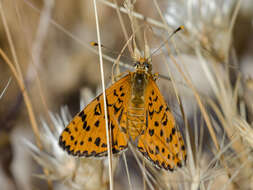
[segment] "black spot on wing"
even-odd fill
[[[79,114],[79,117],[81,117],[82,121],[86,121],[85,120],[87,116],[84,112],[85,111],[81,111]],[[73,124],[74,124],[74,123],[73,122]]]
[[[155,112],[159,114],[162,110],[163,109],[163,105],[161,105],[157,111]]]
[[[107,144],[103,143],[101,146],[101,147],[106,148],[107,146]]]
[[[160,150],[158,146],[155,146],[155,154],[159,154],[160,152]]]
[[[165,127],[167,124],[168,120],[166,112],[165,112],[162,118],[162,123]]]
[[[124,109],[121,109],[121,111],[118,118],[118,123],[120,123]]]
[[[152,121],[152,119],[154,114],[154,110],[152,111],[149,110],[149,115]]]
[[[94,124],[96,127],[100,127],[99,126],[100,123],[98,119]]]
[[[102,111],[101,108],[101,104],[99,103],[95,106],[94,113],[96,115],[101,115]]]
[[[148,123],[149,125],[148,120],[148,111],[146,111],[146,130],[148,127]],[[143,134],[144,134],[144,133],[143,132]]]
[[[172,135],[175,135],[176,130],[174,126],[172,129]]]
[[[87,126],[85,130],[88,132],[89,130],[90,132],[90,126]]]
[[[114,96],[118,97],[119,96],[116,91],[116,89],[114,89],[114,94],[113,92]]]
[[[152,136],[154,135],[154,129],[149,129],[149,135]]]
[[[117,114],[118,112],[121,108],[121,106],[119,107],[116,106],[116,104],[113,105],[114,110],[114,114]]]
[[[84,121],[83,126],[84,131],[85,130],[87,126],[87,121]]]
[[[94,143],[96,146],[99,146],[101,141],[101,138],[99,137],[97,137]]]
[[[162,137],[164,133],[162,128],[160,131],[160,136]]]
[[[67,126],[64,130],[66,132],[70,134],[71,134],[71,132]]]

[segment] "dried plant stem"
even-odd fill
[[[65,35],[69,37],[80,45],[84,47],[88,50],[98,55],[98,51],[90,46],[90,44],[86,42],[84,42],[79,38],[71,33],[58,23],[52,19],[50,17],[50,24],[51,24],[59,30],[63,32]],[[38,13],[41,13],[41,11],[35,6],[30,2],[27,0],[23,0],[27,6],[28,5],[33,10]],[[104,59],[113,63],[115,62],[115,59],[111,58],[111,57],[104,54],[102,56]],[[132,67],[128,65],[121,62],[118,63],[118,64],[123,67],[129,69],[133,68]]]
[[[233,174],[230,178],[224,185],[222,189],[222,190],[226,190],[228,186],[228,185],[232,184],[236,184],[231,181],[238,175],[240,171],[244,168],[250,163],[252,162],[252,158],[250,158],[248,159],[242,163],[241,164],[239,167]],[[238,184],[235,189],[240,189],[241,185]]]
[[[41,98],[43,107],[45,111],[45,115],[47,116],[47,120],[51,123],[50,128],[53,129],[52,123],[49,115],[47,102],[44,95],[41,84],[39,76],[37,70],[40,66],[41,65],[40,60],[41,54],[41,50],[43,46],[46,36],[48,30],[50,25],[50,20],[52,12],[54,5],[54,0],[49,0],[45,1],[44,0],[44,4],[37,31],[35,40],[32,47],[31,58],[31,63],[28,70],[26,80],[31,81],[35,78],[36,78],[36,84],[38,88],[40,97]]]
[[[27,91],[24,84],[24,81],[22,73],[15,50],[13,41],[10,32],[5,16],[5,14],[2,5],[2,1],[0,4],[0,11],[2,22],[3,20],[4,29],[6,33],[8,41],[14,61],[16,68],[13,65],[2,49],[0,49],[0,54],[11,70],[13,74],[16,79],[21,90],[28,113],[33,132],[34,132],[37,146],[41,149],[42,149],[42,145],[40,140],[38,126],[35,117],[31,102]],[[53,187],[52,183],[48,178],[47,182],[48,182],[49,189],[53,189]],[[44,169],[43,170],[47,177],[49,173],[48,170]]]
[[[169,33],[170,30],[167,23],[165,18],[164,17],[160,8],[157,2],[157,0],[153,0],[153,2],[157,10],[160,17],[161,18],[164,25],[165,28],[166,26],[166,29]]]
[[[131,181],[129,171],[129,169],[126,157],[125,152],[123,152],[123,158],[125,165],[127,176],[129,184],[129,189],[132,190],[133,190]]]
[[[181,74],[186,82],[192,90],[193,92],[199,107],[201,112],[202,113],[208,129],[211,137],[218,152],[219,150],[220,152],[220,147],[216,136],[209,117],[199,95],[197,91],[190,80],[188,79],[184,73],[181,68],[177,63],[173,56],[171,55],[170,57],[173,63],[174,63],[178,70]],[[231,175],[228,168],[226,164],[223,160],[223,156],[221,156],[220,159],[222,162],[226,170],[229,177],[231,177]],[[234,183],[233,185],[235,185]]]
[[[15,8],[19,24],[20,24],[20,28],[22,29],[22,34],[25,38],[26,45],[28,50],[32,49],[34,53],[31,53],[31,63],[29,67],[25,81],[29,83],[35,79],[36,85],[36,87],[38,87],[39,94],[42,102],[42,105],[44,109],[44,113],[47,118],[48,122],[50,122],[50,127],[53,131],[53,125],[49,115],[47,102],[43,92],[43,90],[37,70],[38,69],[40,65],[40,61],[38,57],[36,56],[40,57],[41,47],[46,35],[46,29],[48,26],[44,23],[50,21],[50,17],[48,17],[49,11],[48,9],[52,6],[52,2],[50,3],[45,3],[48,4],[44,6],[45,11],[41,11],[47,13],[42,14],[42,17],[46,17],[47,18],[42,18],[41,17],[39,26],[42,25],[44,26],[39,27],[37,36],[35,42],[33,48],[30,47],[28,41],[29,43],[29,38],[27,38],[28,31],[25,31],[24,25],[22,21],[20,11],[18,5],[19,4],[15,4]],[[45,32],[41,32],[42,28]]]
[[[145,181],[146,176],[146,172],[145,169],[146,171],[145,167],[146,169],[145,164],[145,159],[143,156],[142,160],[143,158],[142,162],[143,168],[142,172],[143,180],[142,178],[143,184],[143,190],[146,190],[147,186],[146,188],[146,179]]]
[[[229,44],[231,47],[232,39],[232,35],[235,23],[236,20],[239,12],[239,10],[241,6],[240,6],[242,1],[240,0],[238,0],[235,6],[235,9],[232,16],[231,22],[229,27],[228,34],[230,36],[229,40]],[[226,63],[228,63],[229,54],[229,50],[228,52],[227,50],[225,58]]]
[[[16,69],[17,73],[17,76],[21,78],[19,79],[23,82],[22,72],[20,66],[19,66],[17,57],[14,46],[12,38],[10,32],[5,16],[4,10],[2,6],[2,0],[0,3],[0,13],[4,28],[4,29],[6,33],[7,39],[10,46],[11,53],[14,60],[14,63],[16,67],[15,71]]]
[[[100,34],[99,23],[97,8],[96,4],[96,0],[93,0],[94,8],[96,23],[97,35],[98,43],[99,55],[100,65],[101,79],[103,92],[104,108],[106,129],[107,145],[108,162],[109,166],[109,180],[110,190],[113,190],[113,180],[112,163],[112,153],[110,141],[110,137],[111,137],[109,128],[108,123],[108,118],[107,107],[105,90],[104,75],[103,64],[103,60],[101,46]]]
[[[6,85],[2,91],[1,93],[0,91],[0,100],[6,91],[12,79],[13,78],[9,78],[9,79]]]
[[[32,105],[27,92],[25,88],[21,70],[19,66],[13,43],[7,23],[3,12],[2,5],[0,2],[0,11],[1,17],[3,21],[7,36],[9,44],[10,44],[11,50],[14,60],[14,61],[16,65],[16,69],[13,65],[2,49],[0,49],[0,53],[2,57],[10,68],[19,85],[24,97],[27,107],[30,118],[30,119],[34,133],[35,133],[37,143],[39,147],[42,147],[41,143],[39,139],[39,132],[38,127],[34,114],[32,107]]]
[[[144,160],[140,160],[139,156],[140,154],[137,152],[133,146],[135,146],[131,143],[127,144],[129,145],[129,147],[132,151],[134,157],[137,162],[138,165],[141,171],[142,172],[146,172],[146,175],[141,175],[144,177],[148,187],[149,187],[149,189],[153,190],[155,189],[153,185],[150,181],[149,178],[151,179],[154,184],[155,182],[155,181],[153,177],[149,172],[149,170],[146,170],[143,166],[142,161]],[[138,153],[139,155],[137,155]]]
[[[9,59],[0,47],[0,54],[4,61],[6,62],[14,76],[17,81],[18,84],[22,93],[24,100],[28,113],[29,117],[33,132],[34,132],[37,146],[41,149],[42,149],[42,145],[40,139],[38,127],[35,117],[31,102],[27,91],[23,82],[17,72],[15,68]],[[53,189],[52,183],[49,179],[48,181],[48,184],[50,189]],[[43,170],[46,176],[47,175],[49,174],[48,170],[44,169]]]
[[[117,2],[117,0],[113,0],[115,5],[116,5],[116,11],[119,18],[120,23],[124,36],[126,41],[128,41],[129,37],[127,33],[123,19],[118,5]],[[127,46],[130,53],[133,54],[133,50],[131,45],[127,44],[129,45]]]
[[[176,61],[174,57],[171,54],[170,57],[172,61],[176,67],[183,77],[186,82],[192,90],[193,92],[200,109],[201,113],[202,113],[208,128],[209,132],[217,150],[220,150],[219,144],[217,139],[213,128],[209,117],[198,93],[191,81],[187,78],[183,71]]]
[[[143,15],[139,13],[133,11],[133,16],[137,18],[138,19],[145,21],[150,24],[154,26],[160,28],[165,29],[168,27],[164,26],[164,24],[158,21],[148,17],[146,17]],[[110,7],[115,8],[116,8],[116,5],[106,0],[97,0],[104,4]],[[119,10],[124,13],[128,14],[128,10],[125,8],[124,7],[120,7]]]

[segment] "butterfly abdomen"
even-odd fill
[[[128,108],[127,115],[127,127],[130,137],[131,135],[132,140],[134,140],[140,135],[144,128],[143,129],[144,123],[144,104],[142,105],[138,104],[138,105],[131,103],[130,103]]]
[[[141,72],[135,72],[131,77],[132,87],[131,92],[131,96],[130,100],[128,104],[127,113],[127,126],[129,134],[134,141],[140,134],[141,134],[144,129],[145,123],[145,109],[144,111],[145,105],[145,97],[144,97],[147,84],[147,76],[145,73]]]

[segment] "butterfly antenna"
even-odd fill
[[[106,49],[111,53],[115,55],[118,55],[122,52],[115,51],[110,48],[105,46],[102,44],[101,43],[101,48]],[[91,44],[89,45],[96,47],[98,47],[98,43],[93,41],[89,43]],[[132,59],[130,59],[130,57],[126,55],[122,55],[122,53],[120,57],[124,57],[125,58],[129,61],[132,61]]]
[[[152,55],[153,55],[163,47],[174,35],[175,34],[181,30],[184,29],[184,26],[182,25],[180,26],[169,35],[166,40],[164,40],[158,48],[151,53],[150,57],[152,57]]]
[[[150,49],[148,45],[147,33],[147,29],[149,29],[153,32],[151,27],[147,27],[146,29],[145,27],[144,34],[144,58],[146,59],[150,58]]]

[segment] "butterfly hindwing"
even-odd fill
[[[104,105],[103,94],[101,94],[83,109],[80,113],[76,115],[70,123],[64,130],[61,135],[59,139],[59,143],[62,148],[66,150],[69,154],[79,156],[107,156],[107,147],[106,130],[104,109]],[[127,102],[129,98],[130,88],[130,75],[127,75],[115,83],[106,90],[106,95],[108,118],[108,125],[111,130],[112,138],[111,137],[112,152],[115,153],[119,152],[127,148],[127,143],[129,138],[126,129],[126,106]]]
[[[147,158],[151,161],[159,168],[163,168],[167,170],[172,170],[176,167],[181,167],[186,158],[186,154],[184,142],[182,137],[176,126],[175,120],[157,86],[154,80],[150,77],[146,91],[145,100],[145,108],[146,128],[143,134],[141,134],[138,140],[138,148],[141,153]]]

